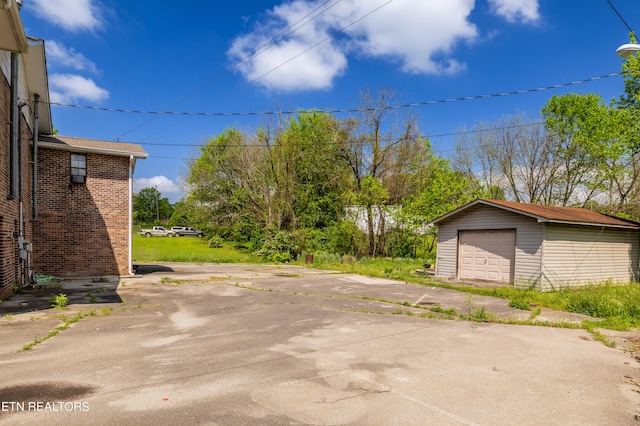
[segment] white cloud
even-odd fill
[[[235,39],[227,53],[230,60],[241,65],[236,68],[245,79],[273,90],[288,91],[330,89],[335,79],[346,73],[349,55],[358,55],[363,58],[374,58],[396,64],[406,73],[443,75],[463,72],[467,65],[453,56],[455,48],[462,43],[472,43],[480,38],[480,31],[469,18],[476,4],[476,0],[398,0],[391,2],[387,0],[344,0],[326,5],[324,0],[294,0],[286,2],[267,11],[263,20],[254,26],[252,31]],[[492,12],[509,22],[534,23],[540,19],[539,0],[488,0]]]
[[[449,0],[431,1],[412,0],[391,3],[346,30],[353,37],[358,51],[370,56],[391,59],[401,64],[402,71],[423,74],[450,74],[465,69],[465,65],[450,57],[455,45],[465,40],[471,40],[478,36],[476,26],[467,20],[474,6],[474,0]],[[355,13],[348,17],[343,15],[341,25],[345,26],[365,15],[372,9],[369,2],[351,1]]]
[[[236,38],[228,52],[228,57],[236,63],[254,55],[256,50],[291,26],[298,29],[280,38],[271,46],[239,68],[244,77],[268,88],[286,91],[306,89],[327,89],[332,86],[333,80],[346,72],[348,55],[354,53],[366,57],[373,57],[394,61],[404,72],[431,74],[448,74],[462,71],[466,65],[450,57],[455,45],[466,40],[472,40],[478,36],[476,26],[468,20],[474,5],[474,0],[405,0],[388,3],[383,0],[374,1],[344,0],[332,7],[313,12],[323,0],[296,0],[276,7],[269,11],[266,19],[250,33]],[[311,13],[316,19],[304,18]]]
[[[47,59],[55,66],[70,68],[81,71],[85,70],[91,72],[96,73],[97,71],[95,64],[80,53],[75,52],[74,48],[67,48],[62,44],[52,40],[46,41],[46,47]]]
[[[148,178],[134,178],[133,183],[133,189],[134,193],[138,193],[141,189],[148,188],[156,188],[161,193],[162,197],[167,197],[171,203],[177,202],[184,194],[183,188],[165,176],[155,176]]]
[[[319,19],[301,28],[289,37],[280,40],[269,47],[259,49],[265,53],[254,55],[255,49],[265,45],[285,28],[295,23],[302,15],[306,15],[313,5],[305,1],[296,1],[274,8],[266,25],[270,28],[260,28],[252,33],[236,39],[227,53],[232,61],[241,61],[248,56],[256,56],[240,68],[240,71],[248,81],[259,80],[260,84],[269,88],[289,91],[311,89],[323,89],[331,87],[333,78],[340,75],[345,71],[347,63],[345,52],[331,40],[323,41],[329,37],[328,30],[323,20]]]
[[[51,101],[55,103],[71,103],[82,99],[94,102],[99,102],[109,97],[109,92],[97,86],[94,81],[78,75],[70,74],[52,74],[49,78]]]
[[[28,2],[25,1],[25,5],[39,17],[63,28],[69,31],[76,31],[87,30],[92,31],[101,27],[103,23],[101,12],[96,0],[31,0]]]
[[[538,0],[489,0],[492,11],[499,16],[503,17],[509,22],[513,22],[534,23],[540,19],[539,6]]]

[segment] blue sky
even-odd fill
[[[174,1],[64,0],[23,0],[22,19],[28,35],[45,39],[51,98],[53,103],[125,110],[230,113],[226,116],[146,115],[52,105],[53,123],[62,135],[142,144],[150,157],[137,163],[134,189],[155,186],[173,202],[183,195],[180,183],[186,172],[188,159],[198,154],[198,147],[230,126],[251,131],[268,118],[260,113],[304,109],[339,110],[353,108],[359,90],[389,88],[395,89],[403,103],[418,103],[547,87],[619,72],[621,61],[614,49],[628,41],[629,30],[605,0],[322,0],[213,2],[208,0]],[[562,88],[508,96],[415,106],[422,132],[429,137],[438,155],[450,156],[459,130],[519,113],[536,120],[542,106],[551,96],[570,92],[597,93],[607,101],[623,92],[622,78],[617,76]],[[640,32],[640,0],[609,0],[633,30]]]

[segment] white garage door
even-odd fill
[[[512,282],[512,273],[515,257],[515,230],[498,230],[496,231],[461,231],[459,239],[459,251],[458,274],[460,279],[476,279],[493,281]]]

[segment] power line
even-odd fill
[[[209,87],[218,82],[231,73],[239,69],[253,59],[264,53],[286,37],[294,33],[317,18],[343,0],[337,0],[317,14],[296,28],[296,26],[333,0],[327,0],[294,23],[290,25],[268,41],[259,46],[250,54],[242,58],[232,67],[228,70],[217,75],[204,84],[169,106],[171,108],[182,104],[188,100],[201,93]],[[118,136],[118,139],[144,126],[156,118],[154,117],[143,122]]]
[[[330,35],[299,53],[280,64],[270,70],[255,78],[246,82],[221,96],[212,103],[215,103],[230,96],[234,93],[238,92],[241,88],[248,86],[250,84],[260,80],[271,73],[276,70],[320,45],[333,38],[334,37]],[[369,12],[347,25],[338,30],[337,32],[342,32],[374,13],[391,3],[395,0],[388,0],[387,2],[375,8]],[[188,116],[177,122],[172,124],[171,124],[140,140],[141,142],[159,133],[168,128],[178,124],[189,118]]]
[[[618,11],[615,7],[610,0],[606,0],[609,5],[629,31],[633,36],[635,40],[636,36],[635,33],[630,26],[623,17]]]
[[[279,111],[217,112],[203,112],[157,111],[100,107],[87,105],[81,105],[53,102],[49,102],[50,105],[99,111],[151,115],[199,116],[212,117],[253,116],[292,115],[305,111],[331,114],[362,112],[363,108],[334,109],[320,109]],[[366,111],[374,111],[382,109],[400,109],[455,102],[503,97],[532,93],[569,87],[621,75],[616,72],[600,76],[564,83],[548,86],[521,90],[480,95],[476,95],[426,101],[411,103],[407,103],[376,108],[365,108]]]
[[[544,124],[544,121],[536,121],[534,122],[505,126],[467,130],[455,132],[423,135],[418,137],[423,137],[429,139],[450,136],[456,136],[481,133],[518,128],[531,127]],[[140,145],[174,147],[202,147],[207,146],[207,143],[163,143],[143,142],[138,144]],[[227,144],[224,146],[243,147],[267,147],[263,144],[245,143],[237,143],[235,144]],[[156,158],[168,158],[175,159],[175,157],[166,157],[150,156]],[[392,140],[383,138],[383,140]]]
[[[259,80],[263,78],[272,72],[276,70],[301,56],[320,45],[333,38],[330,34],[329,36],[309,47],[301,52],[275,67],[252,80],[246,83],[251,83]],[[347,25],[339,29],[337,32],[343,32],[349,28],[354,25],[391,3],[394,0],[390,0],[385,3],[379,6]]]

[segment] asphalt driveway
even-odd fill
[[[623,349],[632,347],[634,335],[611,334],[621,344],[615,349],[607,347],[581,329],[498,324],[461,320],[459,315],[482,308],[497,318],[526,320],[531,313],[507,307],[507,301],[407,283],[290,266],[166,264],[140,267],[141,277],[109,282],[65,281],[60,287],[24,291],[0,306],[0,424],[92,424],[299,425],[488,425],[539,424],[640,425],[640,362],[637,354]],[[538,319],[575,324],[585,317],[543,310]],[[70,299],[66,312],[47,308],[48,296],[63,291]],[[51,334],[66,322],[68,327]]]

